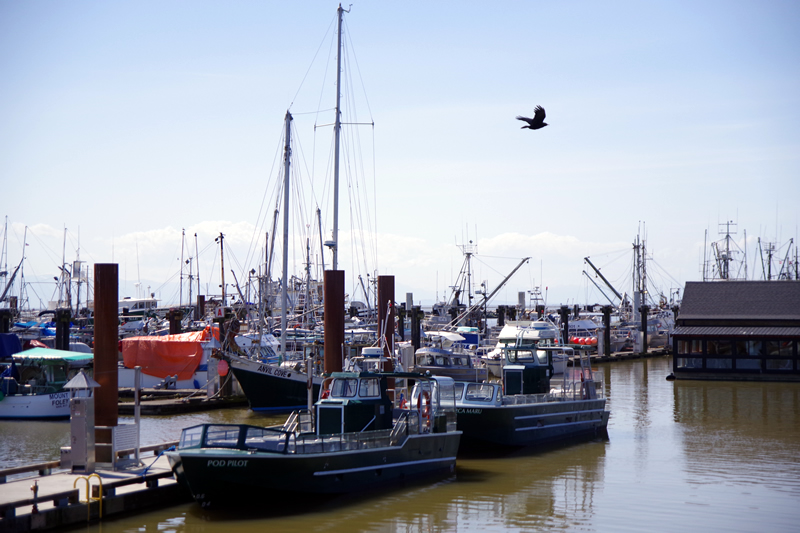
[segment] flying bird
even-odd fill
[[[542,128],[548,125],[544,120],[546,116],[545,109],[540,106],[536,106],[535,113],[533,118],[529,118],[521,116],[517,116],[516,119],[529,123],[528,124],[520,129],[530,128],[528,129],[534,130]]]

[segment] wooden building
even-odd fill
[[[672,337],[674,377],[680,379],[765,380],[778,381],[800,381],[800,281],[715,281],[715,282],[686,282],[683,299]]]

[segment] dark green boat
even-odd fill
[[[582,366],[562,375],[555,387],[550,387],[553,374],[552,353],[559,348],[543,348],[519,343],[504,347],[505,364],[503,368],[503,383],[456,383],[456,396],[458,427],[463,433],[463,444],[470,448],[535,446],[575,438],[607,435],[609,412],[605,409],[606,401],[603,394],[602,377],[590,368],[588,354],[584,353],[578,358]],[[571,352],[572,348],[561,348]]]
[[[408,373],[336,372],[323,383],[321,396],[313,411],[303,410],[292,413],[283,426],[269,427],[229,424],[204,424],[183,429],[178,450],[167,454],[176,477],[189,488],[194,498],[204,507],[235,506],[254,499],[263,502],[265,497],[307,494],[340,494],[393,486],[425,476],[446,475],[453,472],[461,434],[456,428],[454,381],[447,377],[430,377]],[[416,380],[413,395],[423,399],[410,408],[408,389],[402,385],[410,379]]]

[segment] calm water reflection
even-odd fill
[[[491,458],[459,458],[455,477],[434,483],[402,488],[384,493],[276,506],[267,501],[257,514],[210,514],[190,504],[88,527],[91,532],[194,532],[213,533],[271,531],[517,531],[554,530],[623,531],[798,531],[800,512],[800,384],[768,384],[665,381],[671,369],[670,359],[651,359],[602,365],[610,407],[609,440],[586,442],[558,448]],[[145,440],[150,443],[176,439],[181,427],[209,420],[266,424],[273,421],[242,409],[186,416],[146,420]],[[38,460],[58,446],[45,440],[66,438],[67,424],[0,424],[0,438],[12,440]],[[11,453],[4,445],[0,461],[6,464]]]

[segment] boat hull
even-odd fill
[[[487,444],[517,447],[542,444],[586,436],[606,436],[609,412],[605,410],[605,399],[588,400],[546,402],[520,405],[484,406],[466,406],[457,408],[457,418],[458,428],[463,434],[464,445]]]
[[[250,496],[263,503],[269,497],[292,497],[304,494],[340,494],[366,491],[396,486],[418,478],[453,474],[460,438],[459,431],[445,434],[431,434],[409,435],[402,446],[388,446],[379,448],[309,454],[253,453],[247,451],[207,448],[180,450],[167,454],[176,477],[189,488],[194,498],[204,507],[216,507],[239,505]]]
[[[240,385],[253,411],[287,412],[292,410],[305,408],[308,404],[308,386],[306,374],[285,369],[275,365],[239,358],[231,357],[229,361],[233,373]],[[312,385],[312,402],[318,398],[321,379],[315,376]]]
[[[0,395],[0,419],[30,419],[47,420],[70,419],[70,403],[71,393],[67,391],[53,393],[30,395]]]

